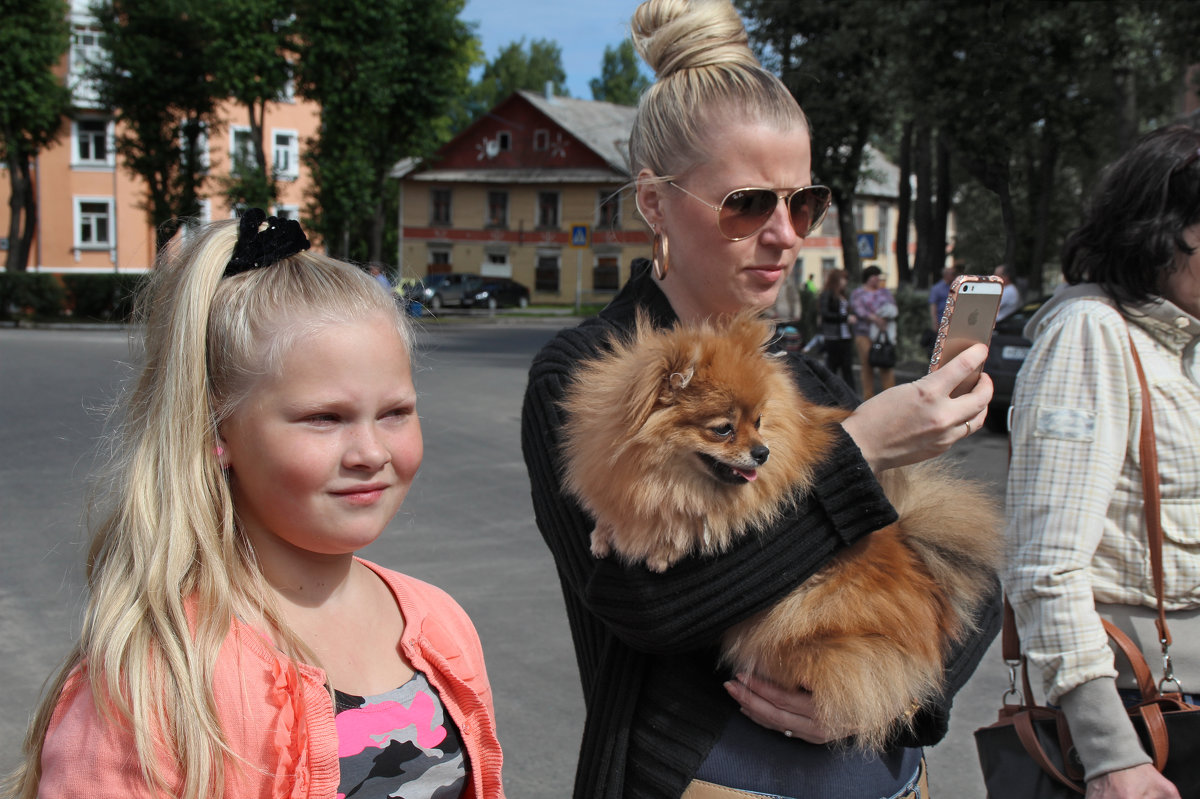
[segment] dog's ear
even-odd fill
[[[694,378],[698,356],[691,347],[680,347],[680,337],[673,331],[655,329],[646,317],[639,314],[636,334],[629,346],[627,362],[630,366],[625,394],[626,422],[632,430],[641,428],[655,411],[676,404],[678,392],[686,388]]]
[[[754,311],[742,311],[730,317],[725,321],[728,326],[727,336],[743,341],[758,341],[760,349],[766,349],[777,335],[774,323]]]

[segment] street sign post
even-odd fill
[[[581,310],[582,292],[583,250],[589,243],[589,229],[587,225],[572,225],[569,246],[577,251],[576,285],[575,302],[575,311],[578,316]]]

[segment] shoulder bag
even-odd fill
[[[1148,387],[1135,347],[1132,351],[1142,393],[1141,454],[1144,499],[1153,579],[1158,605],[1157,626],[1163,653],[1163,678],[1156,684],[1142,653],[1123,631],[1104,620],[1107,634],[1131,665],[1143,699],[1127,713],[1155,767],[1176,785],[1182,797],[1200,797],[1200,708],[1184,702],[1181,685],[1174,676],[1169,653],[1171,640],[1164,611],[1162,533],[1156,445]],[[1004,695],[997,723],[975,730],[975,742],[989,799],[1072,799],[1085,793],[1082,765],[1075,752],[1064,713],[1058,708],[1033,703],[1027,664],[1021,655],[1013,611],[1006,599],[1002,643],[1003,656],[1009,670],[1010,688]],[[1023,696],[1017,687],[1017,668],[1021,668]]]
[[[883,369],[893,368],[897,361],[896,348],[884,330],[880,330],[874,338],[868,356],[868,362],[870,366]]]

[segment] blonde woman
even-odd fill
[[[654,260],[635,262],[629,282],[599,317],[559,333],[532,364],[523,413],[522,440],[538,527],[555,559],[570,622],[587,710],[574,797],[872,797],[912,797],[924,782],[921,747],[944,736],[951,698],[970,674],[997,627],[994,604],[979,621],[979,632],[951,654],[942,700],[913,711],[913,730],[877,756],[848,751],[834,743],[845,731],[825,729],[813,719],[813,699],[800,686],[774,686],[750,674],[724,674],[716,667],[717,645],[726,628],[777,602],[843,548],[896,518],[873,474],[932,456],[979,428],[992,390],[986,378],[969,394],[951,400],[950,393],[986,356],[982,346],[969,350],[936,373],[858,406],[808,492],[781,523],[748,536],[717,557],[687,557],[660,574],[591,556],[591,520],[560,486],[561,399],[580,362],[597,354],[612,336],[628,333],[640,311],[661,326],[772,306],[805,237],[819,224],[831,198],[828,189],[813,183],[808,122],[786,87],[755,60],[738,14],[729,1],[650,0],[637,8],[632,25],[634,43],[659,78],[641,99],[630,144],[638,207],[655,235]],[[789,361],[799,388],[815,403],[856,407],[854,392],[819,363],[797,355]]]
[[[300,225],[251,209],[238,221],[213,224],[183,251],[164,251],[145,296],[145,364],[126,402],[101,522],[94,532],[88,560],[89,599],[82,634],[37,712],[10,795],[24,799],[85,796],[206,797],[379,795],[501,797],[501,757],[479,639],[461,607],[433,586],[356,558],[354,552],[375,540],[398,510],[422,461],[423,449],[410,366],[411,332],[391,297],[363,270],[310,252]]]

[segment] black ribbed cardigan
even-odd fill
[[[577,658],[587,711],[573,797],[678,799],[737,707],[721,685],[729,677],[716,669],[717,644],[724,630],[775,603],[853,541],[896,520],[896,515],[851,437],[842,433],[826,461],[817,469],[814,487],[777,528],[746,536],[719,557],[687,557],[662,574],[593,557],[589,549],[592,521],[561,488],[559,442],[562,417],[559,404],[579,362],[602,351],[611,336],[630,332],[639,305],[662,327],[677,320],[665,296],[649,276],[649,262],[638,260],[628,283],[599,316],[560,333],[534,358],[522,412],[522,448],[530,477],[536,522],[556,561]],[[947,664],[947,689],[942,701],[917,713],[916,735],[895,745],[931,745],[946,735],[951,699],[972,672],[999,628],[998,600],[981,613],[980,632],[950,654]],[[799,387],[811,401],[850,408],[858,402],[846,385],[817,363],[797,355],[790,360]]]

